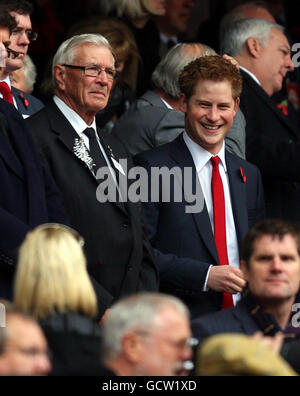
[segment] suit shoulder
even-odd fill
[[[173,142],[170,142],[158,147],[152,149],[148,151],[146,151],[135,156],[134,159],[137,162],[147,162],[152,163],[163,162],[163,163],[169,158],[171,147],[172,149]]]
[[[231,161],[235,162],[238,166],[243,168],[244,170],[248,170],[254,172],[259,172],[259,168],[257,166],[250,162],[244,159],[243,159],[236,155],[227,151],[226,152],[226,157]]]

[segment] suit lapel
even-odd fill
[[[235,157],[226,152],[226,162],[229,182],[231,199],[233,213],[237,236],[240,250],[241,250],[244,237],[248,229],[248,216],[247,212],[246,191],[246,185],[243,181],[242,174],[244,172],[240,165]]]
[[[218,253],[217,252],[211,225],[206,206],[204,203],[203,211],[196,213],[186,214],[186,216],[192,216],[197,228],[201,238],[213,257],[216,263],[219,263]],[[198,185],[199,190],[203,194],[198,178],[193,160],[191,155],[183,139],[183,135],[180,135],[173,143],[171,151],[171,155],[176,164],[181,168],[183,175],[184,168],[188,168],[192,169],[192,174],[193,186],[195,181]],[[193,189],[193,194],[196,190],[196,185]],[[186,206],[191,203],[186,202]],[[184,183],[183,186],[184,189]]]
[[[273,101],[262,88],[262,87],[253,80],[248,74],[243,71],[241,71],[243,78],[244,82],[252,89],[255,91],[256,95],[258,95],[264,102],[272,111],[285,125],[298,139],[299,135],[299,134],[297,130],[295,130],[294,126],[290,124],[289,119],[277,108],[275,103]]]

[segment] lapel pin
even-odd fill
[[[247,178],[242,167],[240,167],[240,171],[241,177],[243,182],[246,183],[247,179]]]

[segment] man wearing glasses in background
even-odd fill
[[[95,114],[106,107],[116,75],[115,61],[110,44],[102,35],[84,34],[69,39],[61,44],[54,57],[52,71],[55,94],[54,99],[40,111],[26,120],[43,157],[64,197],[65,206],[70,218],[71,224],[84,238],[89,273],[98,284],[96,289],[100,308],[103,312],[113,302],[123,296],[140,291],[157,291],[157,272],[154,266],[151,247],[145,235],[140,204],[129,202],[125,203],[117,199],[110,199],[105,202],[98,201],[96,193],[105,191],[97,173],[98,169],[107,170],[114,191],[122,190],[121,180],[126,176],[126,171],[119,163],[119,159],[126,159],[127,154],[122,144],[110,135],[106,136],[96,127]],[[132,165],[128,159],[128,168]]]
[[[37,112],[43,107],[43,103],[35,97],[17,89],[12,86],[9,77],[10,73],[23,67],[24,62],[24,58],[28,51],[29,44],[37,39],[37,33],[33,32],[30,16],[33,10],[32,4],[24,0],[1,0],[1,6],[8,11],[13,18],[15,18],[17,25],[12,31],[10,38],[10,43],[9,48],[11,52],[10,56],[7,60],[5,69],[1,80],[8,85],[0,87],[0,95],[5,96],[5,100],[6,100],[15,105],[20,114],[25,118]]]

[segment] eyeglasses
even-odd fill
[[[46,223],[41,225],[37,228],[45,230],[50,229],[63,229],[72,234],[73,236],[82,248],[84,246],[85,242],[84,238],[75,230],[72,228],[66,225],[55,223]]]
[[[30,42],[35,41],[38,37],[38,33],[35,32],[30,29],[26,30],[18,27],[12,31],[12,35],[17,36],[22,36],[25,32],[25,34]]]
[[[106,76],[107,76],[108,80],[113,81],[117,76],[117,71],[114,69],[102,67],[94,66],[80,66],[74,65],[62,64],[62,66],[70,68],[75,69],[83,70],[85,75],[91,77],[97,77],[103,72],[105,72]]]
[[[199,343],[198,339],[191,337],[179,340],[178,341],[172,340],[168,338],[159,336],[160,339],[161,337],[161,340],[167,343],[173,347],[178,349],[191,348],[195,348]],[[139,334],[142,336],[147,336],[151,335],[151,332],[150,331],[146,331],[140,330],[135,332]]]

